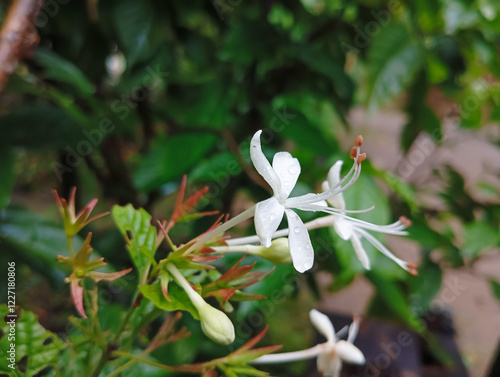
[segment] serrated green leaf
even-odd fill
[[[6,318],[8,322],[11,318],[5,316],[9,314],[9,309],[4,303],[0,307],[0,329],[3,335],[0,339],[0,372],[12,373],[13,376],[32,376],[46,367],[56,364],[60,353],[65,347],[63,341],[58,338],[57,335],[43,328],[39,323],[36,315],[28,311],[23,311],[17,319],[15,326],[15,340],[10,340],[9,337],[11,326],[3,320]],[[11,342],[15,344],[15,362],[18,363],[22,358],[27,357],[26,372],[20,372],[16,365],[14,370],[9,367],[10,361],[7,360]]]
[[[156,252],[156,240],[157,232],[156,228],[151,225],[151,215],[141,208],[136,210],[130,203],[126,206],[121,206],[115,205],[112,209],[112,215],[121,233],[127,240],[127,248],[134,264],[138,270],[141,278],[146,274],[148,269],[151,264],[155,264],[154,256]]]
[[[139,288],[145,297],[153,302],[158,308],[171,311],[176,310],[184,310],[190,312],[195,319],[199,319],[198,311],[195,308],[186,292],[176,284],[170,284],[168,291],[170,302],[166,299],[162,292],[161,286],[158,284],[154,285],[144,285]]]

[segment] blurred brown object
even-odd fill
[[[44,3],[44,0],[14,0],[11,5],[0,30],[0,91],[2,90],[8,77],[15,69],[19,61],[24,58],[32,55],[34,46],[38,44],[39,38],[35,24],[37,15]]]
[[[366,363],[363,367],[344,363],[341,373],[341,377],[468,377],[467,373],[454,338],[455,333],[449,315],[444,314],[434,315],[432,322],[427,323],[428,328],[436,338],[439,346],[452,360],[452,366],[447,368],[440,364],[432,354],[423,338],[412,330],[377,319],[367,318],[361,322],[358,335],[354,343],[365,355]],[[346,316],[328,314],[337,331],[338,330],[351,323],[352,319]],[[319,377],[316,367],[316,361],[311,364],[309,377]]]

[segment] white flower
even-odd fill
[[[288,198],[296,183],[301,170],[300,163],[287,152],[276,153],[273,159],[272,167],[262,151],[260,139],[261,131],[257,131],[251,140],[250,155],[255,168],[271,187],[274,195],[270,198],[257,204],[255,210],[255,228],[260,241],[264,246],[269,247],[274,234],[278,228],[285,214],[287,218],[289,229],[288,238],[290,251],[295,269],[300,272],[304,272],[312,267],[314,259],[314,253],[308,232],[300,217],[291,209],[296,209],[308,211],[321,211],[335,214],[338,210],[327,207],[325,200],[342,192],[355,182],[359,175],[361,163],[367,155],[359,155],[359,147],[362,143],[362,139],[357,138],[355,150],[350,152],[355,162],[352,169],[344,179],[321,194],[308,194],[297,197]],[[349,178],[348,182],[343,186],[341,185]]]
[[[370,270],[370,261],[364,248],[361,241],[362,238],[366,239],[376,248],[403,268],[412,274],[416,275],[417,271],[416,266],[412,263],[406,262],[397,257],[384,246],[380,241],[367,231],[368,230],[389,234],[398,235],[407,235],[408,233],[403,230],[411,224],[409,220],[403,217],[391,225],[381,226],[346,216],[342,213],[346,208],[343,194],[341,193],[327,199],[328,203],[342,212],[334,214],[333,225],[336,232],[343,240],[350,240],[358,258],[365,269]],[[331,168],[328,174],[327,179],[322,185],[323,191],[329,191],[330,187],[335,187],[340,181],[340,174],[343,162],[338,160]]]
[[[329,318],[325,315],[314,309],[310,311],[310,317],[311,321],[318,331],[327,339],[326,343],[321,344],[321,352],[318,354],[317,363],[318,370],[326,377],[339,377],[343,362],[362,365],[366,362],[363,354],[357,347],[352,344],[357,334],[359,324],[355,320],[350,327],[347,341],[338,339],[333,326]]]
[[[366,362],[363,354],[353,343],[358,331],[359,324],[357,320],[352,323],[348,330],[348,336],[347,341],[339,339],[345,328],[336,334],[333,326],[329,318],[315,309],[310,311],[310,318],[312,323],[316,328],[327,340],[325,343],[318,344],[310,348],[293,352],[264,355],[251,362],[259,364],[282,363],[308,359],[317,357],[317,366],[319,371],[326,377],[339,377],[343,362],[362,365]]]

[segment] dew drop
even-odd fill
[[[296,226],[294,229],[295,234],[296,233],[300,233],[300,229],[301,231],[300,227]]]
[[[269,216],[270,219],[273,220],[277,217],[276,216],[274,213],[271,213]]]

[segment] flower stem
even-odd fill
[[[336,215],[332,215],[328,216],[320,217],[304,224],[308,230],[316,229],[333,225],[333,220]],[[256,235],[253,236],[243,237],[233,239],[229,239],[225,242],[231,246],[236,245],[240,245],[259,242],[259,237]],[[274,233],[272,237],[273,239],[281,237],[288,236],[289,232],[289,228],[284,228],[286,229],[279,230]]]
[[[186,279],[173,263],[166,264],[166,268],[172,275],[175,280],[179,286],[184,289],[187,294],[195,307],[198,309],[206,304],[202,297],[194,290]]]
[[[264,355],[250,362],[252,363],[261,364],[284,363],[286,362],[302,360],[313,358],[317,356],[321,353],[323,347],[322,343],[311,348],[299,351],[284,353]]]
[[[244,221],[254,216],[255,212],[255,205],[253,206],[214,229],[200,236],[196,242],[190,247],[188,249],[183,255],[187,255],[194,250],[215,237],[224,232]]]
[[[67,236],[67,246],[70,253],[70,256],[73,258],[75,254],[75,252],[73,246],[73,237],[71,236]]]
[[[151,360],[149,360],[141,356],[137,356],[133,354],[125,352],[119,351],[113,351],[113,356],[121,357],[125,357],[135,361],[135,362],[139,362],[157,367],[158,368],[166,370],[175,370],[172,367],[155,362]],[[108,377],[116,375],[116,373],[113,373],[105,377]]]
[[[214,250],[219,253],[243,252],[245,253],[254,254],[260,250],[261,246],[252,245],[244,244],[235,244],[237,245],[225,246],[218,246],[210,247]]]

